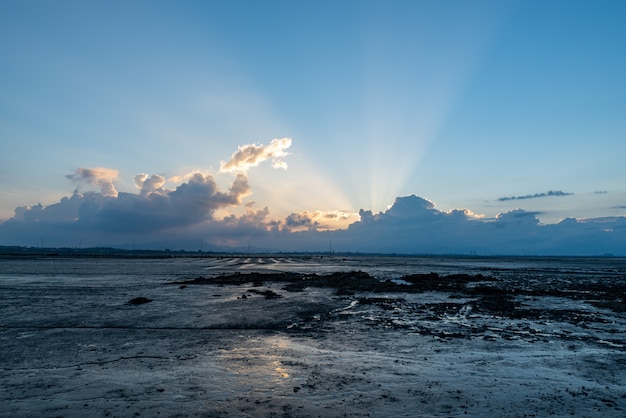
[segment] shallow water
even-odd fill
[[[5,416],[362,416],[620,416],[626,412],[626,319],[619,294],[612,305],[596,303],[607,298],[604,287],[626,283],[626,259],[617,258],[520,258],[245,256],[229,257],[152,259],[58,258],[0,259],[0,415]],[[169,286],[169,282],[241,272],[280,272],[323,273],[357,270],[366,272],[381,280],[397,280],[408,274],[436,272],[440,274],[481,274],[499,279],[498,285],[511,290],[512,312],[490,311],[475,295],[443,291],[336,294],[333,288],[307,288],[301,292],[285,291],[283,283]],[[127,302],[136,297],[146,297],[152,302],[136,306]],[[268,290],[283,297],[267,300],[259,292]],[[550,293],[571,288],[571,293]]]

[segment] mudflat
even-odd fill
[[[620,416],[626,414],[626,318],[625,312],[626,264],[623,259],[483,259],[368,257],[321,258],[297,256],[219,257],[202,259],[76,259],[2,260],[0,266],[0,416],[283,416],[287,417],[328,416],[514,416]]]

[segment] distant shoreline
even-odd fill
[[[452,258],[485,259],[511,258],[520,259],[571,259],[624,258],[624,256],[610,254],[594,255],[539,255],[529,254],[525,255],[515,254],[486,255],[476,254],[403,254],[395,253],[321,252],[234,252],[171,250],[150,250],[140,249],[132,250],[109,247],[77,248],[45,248],[10,246],[0,246],[0,259],[19,258],[53,258],[57,257],[64,258],[143,258],[147,259],[180,258],[209,258],[232,257],[286,257],[284,256],[330,258],[353,257],[378,257],[401,258],[419,257],[430,258]]]

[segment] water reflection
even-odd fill
[[[227,372],[231,374],[230,379],[244,382],[251,392],[266,392],[270,393],[275,390],[289,389],[289,386],[297,386],[299,379],[290,364],[294,364],[294,351],[287,337],[279,335],[268,337],[255,337],[241,336],[233,342],[237,345],[228,349],[223,349],[219,351],[218,363],[225,364]]]

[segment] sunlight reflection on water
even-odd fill
[[[235,379],[240,382],[243,377],[251,392],[266,391],[272,391],[279,388],[284,389],[285,385],[294,384],[294,377],[285,360],[292,357],[291,343],[287,337],[279,335],[268,337],[249,338],[241,335],[233,348],[220,350],[217,361],[220,364],[228,364],[228,371],[232,376],[224,379]]]

